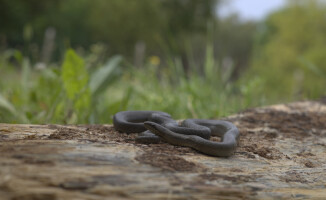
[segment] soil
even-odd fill
[[[195,172],[200,170],[200,167],[195,164],[195,163],[187,161],[184,158],[172,155],[166,154],[157,153],[149,152],[149,151],[145,153],[136,157],[135,159],[140,162],[143,163],[152,165],[152,166],[161,168],[161,169],[173,172],[175,171],[182,172]]]
[[[249,112],[249,114],[244,117],[240,119],[240,127],[250,128],[263,127],[268,127],[280,133],[280,136],[285,137],[292,138],[297,140],[301,140],[306,137],[313,135],[321,136],[325,136],[326,133],[321,131],[326,129],[326,113],[311,113],[307,112],[299,113],[289,113],[281,111],[271,110],[266,110],[263,113]],[[276,138],[278,135],[275,133],[263,133],[261,134],[265,134],[266,138]]]
[[[243,175],[231,176],[218,174],[212,173],[208,174],[201,174],[200,173],[199,178],[203,180],[215,181],[221,179],[231,181],[233,183],[238,183],[254,181],[257,178],[262,177],[259,175],[253,175],[249,176],[247,175]]]

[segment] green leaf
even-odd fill
[[[72,49],[68,49],[66,53],[64,62],[62,66],[62,78],[64,86],[64,88],[70,100],[73,100],[76,96],[79,93],[87,86],[88,80],[88,75],[86,70],[85,67],[83,59],[76,54]]]
[[[88,86],[88,81],[89,77],[83,59],[76,54],[71,48],[66,53],[64,62],[62,66],[62,77],[64,88],[69,99],[74,102],[74,106],[76,111],[81,111],[90,107],[90,103],[91,99],[90,92]]]
[[[107,87],[111,85],[121,73],[118,69],[122,60],[122,56],[115,56],[110,59],[107,62],[104,66],[98,69],[93,73],[91,77],[89,86],[93,95],[97,95],[100,94],[107,89]]]
[[[16,49],[13,53],[14,58],[20,63],[24,62],[23,61],[23,56],[21,52],[17,50]]]

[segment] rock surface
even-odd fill
[[[116,132],[111,125],[30,125],[0,124],[0,199],[24,199],[32,200],[45,199],[50,200],[61,199],[158,199],[302,199],[310,198],[315,199],[326,199],[326,103],[308,101],[279,105],[248,110],[225,119],[234,123],[240,130],[240,144],[235,154],[229,158],[220,158],[207,156],[185,147],[177,147],[164,143],[148,145],[134,143],[135,134],[127,134]]]

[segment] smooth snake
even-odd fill
[[[178,122],[172,119],[168,113],[157,111],[124,111],[114,114],[113,123],[116,130],[127,133],[140,133],[136,140],[139,143],[158,143],[161,139],[164,141],[174,145],[190,147],[198,151],[211,156],[228,157],[232,155],[236,149],[239,138],[239,132],[236,126],[229,122],[221,120],[193,119],[187,119],[178,124]],[[221,141],[217,142],[209,140],[211,136],[217,136],[221,137]]]

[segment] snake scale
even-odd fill
[[[115,114],[113,118],[113,123],[116,130],[127,133],[140,133],[136,140],[138,143],[157,143],[162,140],[171,144],[179,146],[184,146],[192,148],[207,155],[223,157],[228,157],[232,155],[236,149],[239,138],[239,132],[236,126],[229,122],[220,120],[192,119],[186,119],[180,124],[172,118],[168,113],[157,111],[123,111]],[[217,136],[221,137],[221,142],[215,142],[209,140],[211,136]]]

